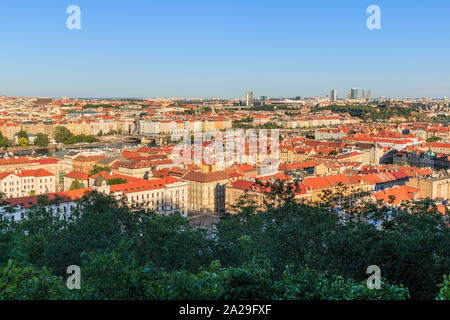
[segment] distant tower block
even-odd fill
[[[248,92],[246,96],[246,106],[251,107],[253,106],[253,92]]]
[[[337,90],[332,90],[331,93],[331,101],[337,101]]]

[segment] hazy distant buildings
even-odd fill
[[[352,88],[350,94],[351,99],[354,100],[358,99],[359,97],[358,89],[356,88]]]
[[[261,96],[260,99],[260,101],[267,101],[267,96]]]
[[[253,92],[247,92],[246,99],[246,106],[251,107],[253,106]]]
[[[331,101],[337,101],[337,89],[336,91],[335,89],[331,91]]]
[[[362,99],[366,99],[366,92],[364,89],[362,92]]]
[[[371,100],[371,94],[372,94],[370,89],[369,91],[368,89],[367,96],[367,100]]]

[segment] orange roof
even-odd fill
[[[420,190],[419,189],[404,185],[405,186],[396,186],[392,188],[376,192],[372,195],[376,198],[374,199],[380,200],[386,203],[392,203],[393,205],[397,205],[404,201],[409,201],[414,200],[417,194]]]
[[[41,169],[36,169],[38,170],[25,170],[21,171],[21,170],[13,172],[4,172],[0,173],[0,179],[3,179],[8,176],[12,174],[17,176],[20,177],[39,177],[54,176],[53,174],[45,170]]]
[[[66,177],[79,180],[87,180],[89,176],[88,175],[87,173],[76,171],[72,171],[68,173],[64,176]]]
[[[74,190],[59,192],[51,193],[40,195],[22,197],[7,199],[6,201],[12,206],[20,206],[20,208],[27,208],[37,204],[40,196],[46,196],[49,200],[53,200],[57,199],[61,202],[68,202],[73,201],[79,199],[88,192],[92,191],[92,188],[86,188],[84,189]]]

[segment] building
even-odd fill
[[[124,199],[130,205],[140,205],[154,211],[159,214],[171,214],[177,212],[184,216],[187,216],[188,204],[188,183],[176,178],[169,176],[159,179],[149,180],[139,179],[135,181],[122,184],[108,186],[105,178],[100,174],[93,183],[92,187],[94,190],[98,189],[105,194],[109,194],[118,199]]]
[[[335,89],[331,91],[331,101],[337,101],[337,89],[336,91]]]
[[[419,189],[419,198],[424,199],[428,198],[434,200],[448,201],[450,198],[450,179],[449,175],[444,177],[431,178],[421,177],[414,177],[410,178],[406,185],[415,188]]]
[[[17,170],[13,172],[4,172],[0,173],[0,192],[4,193],[7,198],[13,198],[26,196],[37,195],[54,192],[56,191],[56,176],[50,172],[42,169],[35,170]]]
[[[393,156],[393,164],[398,165],[404,165],[405,163],[411,166],[425,168],[431,168],[435,170],[450,170],[450,160],[449,155],[441,154],[437,154],[432,151],[430,147],[428,152],[413,150],[411,152],[403,151],[405,150],[399,152]]]
[[[88,173],[77,171],[72,171],[64,175],[64,190],[69,190],[71,186],[74,181],[79,181],[84,187],[88,187],[89,185],[89,178]]]
[[[189,171],[181,178],[189,183],[189,191],[188,195],[189,201],[189,213],[207,213],[212,214],[225,212],[225,195],[226,185],[230,179],[229,174],[225,171],[219,171],[206,173],[195,171]]]
[[[80,155],[78,156],[72,160],[72,167],[73,171],[83,172],[85,173],[89,173],[99,161],[106,159],[106,157],[102,155],[98,156],[86,156]]]
[[[351,89],[350,98],[353,100],[357,100],[359,97],[358,89],[357,88],[353,88]]]
[[[253,98],[253,92],[247,92],[246,99],[246,106],[251,107],[254,105]]]

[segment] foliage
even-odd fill
[[[49,139],[48,135],[42,133],[38,133],[34,142],[34,145],[42,147],[47,147],[49,144]]]
[[[440,137],[435,136],[428,138],[426,141],[426,142],[431,143],[437,142],[443,139]]]
[[[437,298],[437,300],[450,300],[450,277],[449,275],[445,275],[443,276],[444,282],[440,285],[441,289]]]
[[[66,127],[58,126],[54,128],[54,138],[56,142],[61,143],[67,140],[71,137],[72,137],[72,133]]]
[[[77,202],[70,218],[61,220],[56,214],[51,201],[43,197],[39,199],[40,205],[28,210],[26,220],[18,221],[0,220],[0,266],[10,263],[17,271],[14,279],[24,273],[23,280],[0,280],[0,287],[16,288],[15,283],[27,283],[31,273],[37,283],[30,292],[17,291],[11,298],[37,299],[41,298],[84,299],[343,299],[436,299],[448,299],[448,278],[444,277],[444,284],[438,287],[449,268],[449,236],[448,222],[444,221],[432,202],[427,201],[404,205],[396,209],[388,208],[379,203],[367,203],[357,199],[343,201],[344,195],[324,195],[329,203],[321,206],[297,201],[294,196],[295,186],[280,184],[273,188],[264,210],[258,210],[255,202],[242,199],[231,215],[225,215],[212,230],[190,226],[188,219],[176,214],[167,216],[154,213],[138,205],[128,207],[125,202],[96,192],[89,193]],[[61,289],[56,283],[62,282],[68,265],[80,265],[82,272],[82,289],[76,292]],[[365,282],[368,276],[365,272],[369,265],[379,265],[383,281],[381,290],[368,290]],[[346,216],[335,208],[352,208]],[[32,269],[23,270],[32,263]]]
[[[113,179],[109,179],[107,182],[108,185],[114,185],[127,183],[127,180],[122,178],[115,178]]]
[[[92,143],[100,141],[92,135],[88,135],[82,134],[80,135],[72,136],[62,142],[65,144],[74,144],[83,142],[88,143]]]
[[[33,266],[11,260],[9,260],[5,267],[0,267],[0,300],[29,300],[27,299],[38,300],[70,299],[71,295],[65,286],[62,278],[52,275],[49,269],[45,267],[39,269]]]
[[[22,146],[23,147],[24,147],[28,146],[29,142],[27,138],[22,138],[24,137],[18,139],[18,144]]]
[[[23,138],[27,139],[28,141],[29,137],[26,131],[22,130],[17,133],[16,134],[18,138],[18,139]]]
[[[94,175],[103,171],[110,172],[111,172],[111,168],[110,168],[106,166],[102,166],[94,165],[94,167],[91,171],[90,169],[89,176],[90,176]]]
[[[84,189],[85,187],[85,185],[81,182],[79,180],[75,179],[71,184],[70,188],[68,189],[71,190],[75,190]]]
[[[357,117],[363,120],[387,120],[394,117],[403,117],[408,118],[412,116],[416,113],[418,113],[418,109],[413,107],[406,107],[386,108],[376,107],[357,105],[348,105],[344,106],[338,105],[330,105],[323,107],[315,107],[312,111],[330,110],[335,113],[349,113],[353,117]]]

